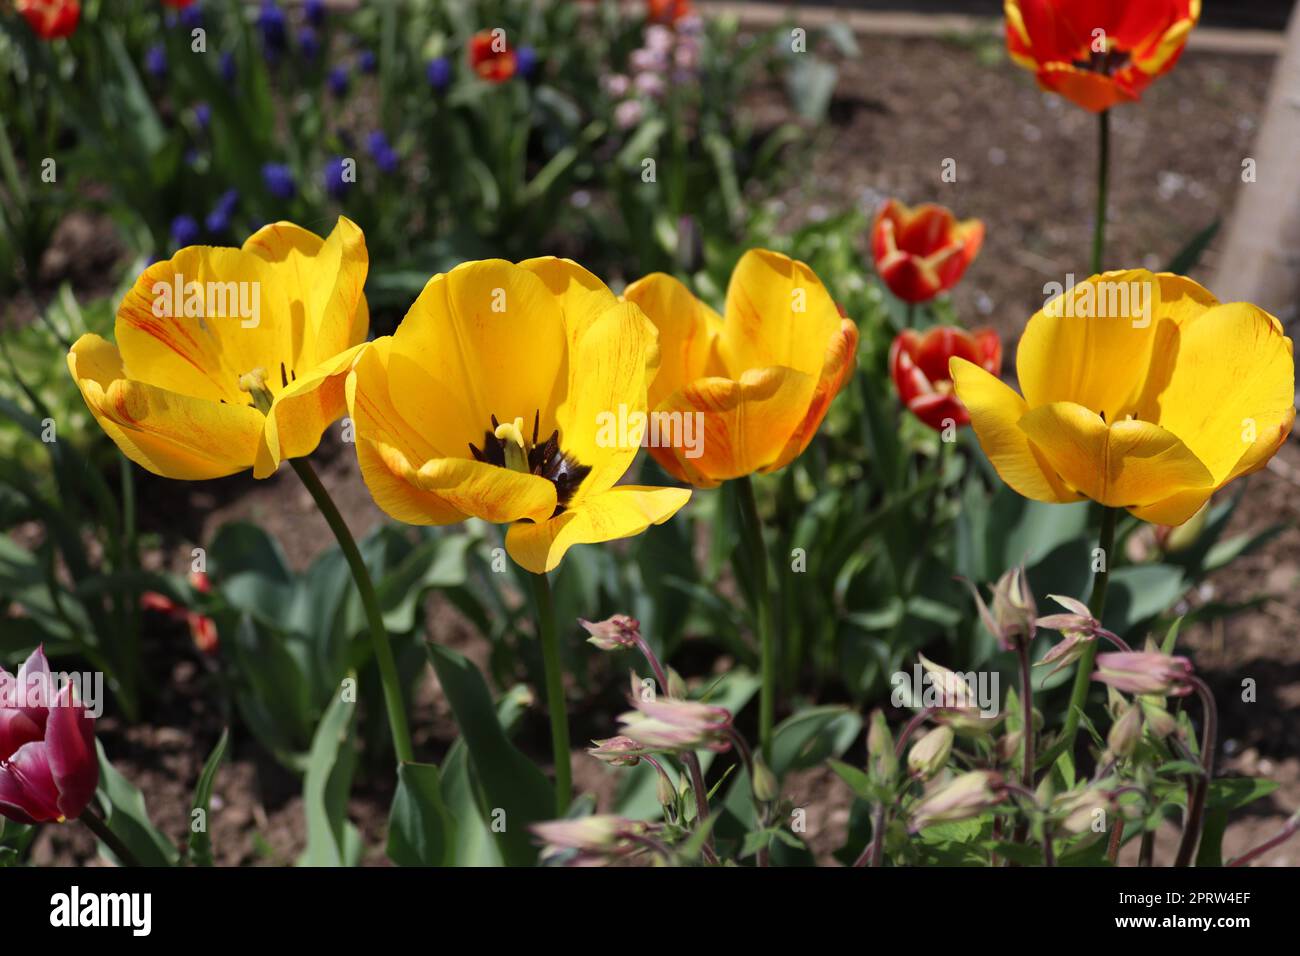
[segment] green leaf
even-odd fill
[[[772,770],[779,778],[792,771],[811,767],[844,753],[857,737],[862,727],[862,717],[846,706],[831,705],[803,710],[786,719],[775,729],[772,742]]]
[[[1175,256],[1170,262],[1165,271],[1180,275],[1186,275],[1197,265],[1205,251],[1216,236],[1221,226],[1221,219],[1216,219],[1209,225],[1196,234]]]
[[[487,686],[478,670],[463,656],[443,646],[430,643],[427,648],[431,662],[454,713],[485,797],[489,817],[499,810],[505,813],[505,828],[496,834],[505,862],[510,865],[530,865],[536,861],[537,849],[532,843],[527,825],[555,817],[554,793],[545,776],[507,738],[501,727]]]
[[[341,691],[334,696],[316,731],[309,754],[303,792],[308,844],[298,864],[310,866],[353,866],[359,860],[361,847],[359,833],[346,817],[346,806],[356,762],[355,748],[352,737],[352,723],[356,709],[355,702],[348,701]]]
[[[1176,603],[1188,586],[1182,568],[1159,563],[1119,568],[1111,572],[1104,619],[1106,627],[1121,636],[1130,633],[1140,624],[1166,611]]]
[[[442,780],[438,767],[430,764],[404,763],[398,766],[398,786],[390,811],[387,852],[393,862],[402,866],[445,866],[455,864],[455,821],[442,796]]]
[[[105,815],[108,827],[126,846],[142,866],[174,866],[179,858],[176,848],[150,821],[142,793],[115,769],[106,756],[101,742],[97,740],[96,745],[100,767],[99,795],[107,801],[108,811]],[[111,858],[116,859],[106,847],[101,847]]]
[[[212,866],[213,860],[211,841],[208,829],[208,822],[211,794],[216,774],[225,756],[229,740],[229,730],[225,729],[206,762],[198,780],[192,801],[190,817],[191,833],[189,844],[189,861],[195,866]],[[202,811],[202,827],[195,830],[195,811]]]

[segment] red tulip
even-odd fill
[[[1061,94],[1089,111],[1100,112],[1118,103],[1137,100],[1148,84],[1174,67],[1200,14],[1202,0],[1005,0],[1007,52],[1016,63],[1034,72],[1041,88]]]
[[[923,335],[909,329],[899,334],[892,344],[890,354],[890,371],[902,403],[922,421],[935,430],[942,431],[947,420],[960,427],[970,424],[970,414],[954,393],[949,368],[949,359],[958,356],[978,365],[995,376],[1001,370],[1001,344],[998,335],[989,328],[971,333],[957,327],[936,327]]]
[[[219,637],[215,620],[210,617],[188,609],[164,595],[157,592],[146,592],[141,595],[141,609],[157,612],[168,616],[175,620],[183,619],[187,622],[194,644],[200,652],[210,655],[216,653],[219,647]],[[192,587],[200,593],[209,593],[211,589],[210,580],[205,572],[195,572],[190,574],[189,581]]]
[[[81,815],[94,795],[100,777],[94,738],[94,720],[74,697],[71,683],[54,695],[55,689],[42,648],[36,649],[14,678],[0,667],[0,815],[25,824],[75,819]]]
[[[67,37],[73,33],[78,25],[80,14],[80,3],[76,0],[17,0],[16,9],[27,21],[32,30],[43,39],[48,40]]]
[[[470,39],[469,54],[469,62],[471,67],[480,78],[493,83],[501,83],[513,77],[516,71],[516,54],[505,39],[504,34],[499,35],[492,31],[485,30],[478,33]]]
[[[671,24],[693,13],[690,0],[646,0],[647,19],[653,22]]]
[[[949,210],[939,205],[927,203],[912,209],[895,200],[890,200],[880,210],[873,225],[872,246],[877,272],[895,296],[909,303],[923,302],[955,286],[978,253],[984,237],[984,224],[976,219],[959,222]]]

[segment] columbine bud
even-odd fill
[[[564,865],[600,865],[637,852],[643,848],[633,838],[655,831],[655,825],[612,815],[594,815],[583,818],[558,820],[532,824],[528,827],[543,846],[540,858],[544,863],[562,856]]]
[[[637,620],[626,615],[617,614],[604,621],[593,623],[579,618],[579,623],[591,635],[587,641],[602,650],[615,650],[636,647],[640,636],[639,624]]]
[[[986,716],[981,709],[977,689],[969,679],[918,654],[918,658],[934,685],[938,688],[940,700],[933,705],[936,709],[933,718],[936,722],[947,724],[959,733],[968,734],[982,734],[991,732],[1002,718],[1000,714]],[[925,702],[930,703],[928,693]]]
[[[967,583],[975,599],[980,616],[986,627],[997,639],[1002,650],[1014,650],[1034,637],[1037,613],[1035,601],[1028,585],[1023,566],[1014,568],[1002,575],[992,589],[992,611],[988,607],[973,584]]]
[[[1129,694],[1172,696],[1186,696],[1194,690],[1188,679],[1194,671],[1190,661],[1184,657],[1145,651],[1141,652],[1121,652],[1102,654],[1097,657],[1097,669],[1092,678]]]
[[[730,747],[729,733],[732,721],[732,714],[724,708],[693,701],[665,699],[645,700],[635,696],[632,701],[634,709],[618,717],[626,735],[646,749],[678,751],[705,747],[720,753]]]
[[[1050,673],[1055,673],[1080,658],[1088,645],[1100,636],[1110,635],[1092,615],[1086,604],[1073,598],[1056,595],[1048,595],[1056,602],[1066,608],[1068,613],[1060,613],[1039,618],[1036,623],[1039,627],[1060,632],[1064,639],[1050,649],[1035,666],[1051,664],[1055,665]]]
[[[774,773],[759,756],[755,756],[753,763],[753,773],[752,788],[755,799],[764,803],[775,801],[780,795],[779,783]]]
[[[1109,732],[1107,742],[1108,749],[1115,758],[1126,758],[1132,755],[1141,737],[1142,727],[1142,710],[1137,704],[1129,704],[1112,725]]]
[[[656,772],[657,786],[657,798],[660,805],[664,807],[677,807],[678,795],[672,783],[664,774]]]
[[[868,761],[868,773],[874,782],[884,786],[893,786],[898,767],[893,739],[882,711],[874,710],[871,716],[867,739]]]
[[[1177,730],[1177,721],[1168,710],[1149,700],[1140,700],[1139,703],[1146,726],[1153,736],[1160,739],[1164,739]]]
[[[640,762],[640,752],[642,748],[637,742],[626,736],[616,736],[611,738],[592,740],[596,746],[588,748],[587,752],[597,759],[614,766],[634,766]]]
[[[1058,820],[1057,826],[1069,834],[1080,834],[1088,831],[1101,832],[1109,828],[1108,815],[1114,811],[1116,806],[1113,794],[1109,789],[1100,785],[1094,785],[1082,790],[1064,793],[1053,802],[1052,813]]]
[[[952,781],[926,795],[914,808],[908,829],[913,833],[935,823],[958,821],[977,816],[1001,802],[1005,793],[1002,776],[994,771],[978,770],[963,774]]]
[[[911,748],[908,755],[908,770],[915,777],[921,780],[929,780],[945,766],[951,753],[954,739],[954,733],[951,727],[941,725],[932,729],[917,741]]]

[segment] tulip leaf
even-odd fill
[[[506,738],[485,681],[472,663],[456,652],[436,644],[428,644],[427,648],[430,659],[455,716],[473,764],[474,773],[482,787],[487,818],[505,823],[495,834],[505,862],[509,865],[530,865],[536,861],[537,849],[531,842],[527,824],[554,818],[553,791],[545,776]]]
[[[317,729],[308,758],[303,797],[306,817],[307,846],[298,864],[310,866],[353,866],[360,859],[361,843],[357,828],[346,819],[346,807],[356,763],[356,754],[352,727],[356,706],[346,693],[337,692]]]
[[[1181,568],[1163,563],[1118,568],[1111,573],[1106,608],[1103,617],[1106,628],[1122,636],[1131,632],[1144,622],[1166,611],[1182,596],[1188,585]]]
[[[104,819],[108,827],[132,853],[138,863],[145,866],[174,866],[179,856],[170,840],[151,823],[142,793],[113,767],[105,754],[102,743],[97,740],[96,745],[100,769],[99,795],[107,802],[108,809]],[[106,848],[102,848],[107,855],[112,853]]]
[[[404,763],[398,767],[398,785],[390,813],[387,847],[388,857],[400,866],[442,866],[455,864],[455,821],[442,796],[442,781],[438,767],[430,764]]]
[[[789,772],[814,766],[832,757],[837,758],[847,750],[862,729],[862,716],[841,704],[810,708],[796,713],[777,726],[773,735],[771,769],[779,778]]]
[[[191,805],[190,820],[191,834],[189,842],[189,862],[197,866],[213,866],[213,855],[208,826],[211,795],[217,771],[224,760],[229,740],[229,728],[224,729],[219,740],[207,760],[197,783]]]
[[[1204,253],[1217,234],[1221,226],[1221,219],[1215,219],[1212,223],[1197,233],[1175,256],[1164,271],[1173,273],[1177,275],[1186,275],[1198,264]]]

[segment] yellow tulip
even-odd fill
[[[1218,488],[1265,465],[1286,438],[1295,419],[1293,346],[1276,317],[1246,303],[1221,304],[1206,290],[1186,277],[1135,270],[1094,276],[1057,297],[1028,321],[1017,352],[1017,371],[1023,397],[982,368],[956,357],[949,364],[957,394],[969,410],[978,440],[1002,479],[1023,496],[1046,502],[1068,502],[1087,498],[1158,524],[1177,525],[1192,517]]]
[[[68,367],[97,421],[127,457],[154,474],[185,480],[216,478],[252,468],[256,478],[270,477],[282,459],[306,456],[316,448],[323,430],[344,413],[344,378],[366,338],[369,317],[363,290],[369,262],[362,232],[353,222],[341,217],[327,240],[286,221],[265,226],[239,248],[190,246],[144,270],[119,307],[115,324],[116,345],[90,333],[79,338],[67,356]],[[260,410],[250,387],[272,400],[268,412]]]
[[[471,261],[430,279],[393,336],[377,339],[358,361],[346,388],[362,475],[375,501],[389,515],[409,524],[444,525],[475,517],[510,525],[505,541],[509,554],[534,574],[553,570],[570,546],[629,537],[667,520],[689,500],[690,490],[617,485],[640,448],[642,430],[613,434],[609,416],[645,414],[647,388],[658,362],[655,330],[636,306],[621,302],[593,275],[567,259],[543,258],[514,264],[501,260]]]
[[[650,389],[650,407],[663,415],[698,416],[704,427],[698,447],[651,443],[650,452],[673,475],[697,487],[713,487],[728,479],[781,469],[806,449],[833,399],[853,371],[858,338],[856,324],[843,317],[831,296],[808,265],[776,252],[755,249],[744,254],[732,274],[727,293],[724,318],[694,297],[676,278],[657,272],[629,285],[624,298],[640,306],[658,329],[664,362]]]

